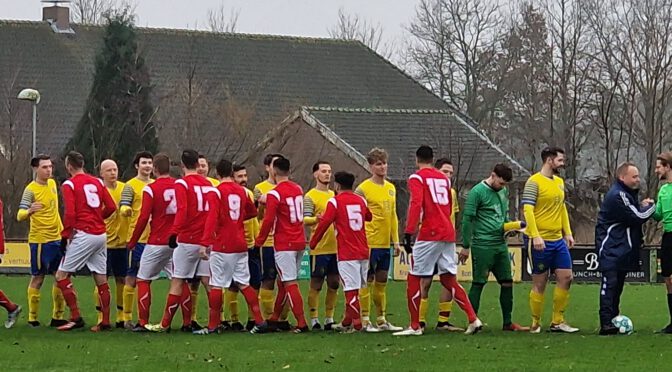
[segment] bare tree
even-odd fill
[[[383,36],[384,32],[382,25],[379,23],[375,24],[363,18],[356,14],[349,14],[341,7],[338,12],[338,20],[336,24],[327,30],[331,38],[346,40],[356,40],[361,42],[368,47],[387,59],[390,59],[394,53],[394,45],[388,42],[384,42]]]
[[[132,0],[73,0],[71,3],[71,7],[73,15],[73,19],[76,23],[87,24],[100,24],[104,23],[109,15],[116,10],[122,9],[128,13],[131,14],[135,13],[135,2]]]
[[[237,30],[238,21],[240,13],[240,9],[232,8],[228,10],[223,1],[217,8],[211,9],[208,10],[208,24],[210,31],[222,33],[235,33]]]

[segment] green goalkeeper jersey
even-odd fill
[[[506,246],[506,241],[504,235],[503,224],[508,221],[509,199],[507,187],[497,191],[492,188],[484,181],[473,187],[468,194],[466,202],[463,211],[462,233],[463,237],[463,244],[464,248],[494,246]]]
[[[663,223],[664,232],[672,232],[672,183],[667,183],[662,186],[658,194],[658,199],[656,205],[656,210],[654,216],[653,216],[656,221],[662,221]]]

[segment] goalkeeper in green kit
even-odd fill
[[[529,331],[529,327],[524,327],[512,322],[511,316],[513,308],[513,284],[510,258],[505,234],[523,229],[525,224],[519,221],[513,222],[508,222],[509,196],[506,186],[513,178],[511,168],[503,164],[496,164],[489,178],[474,186],[469,192],[463,211],[462,234],[463,248],[459,255],[459,262],[464,263],[471,253],[472,257],[472,271],[473,279],[469,294],[469,298],[477,314],[479,309],[481,293],[490,273],[494,275],[501,287],[499,299],[503,318],[503,331]]]

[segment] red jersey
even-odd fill
[[[416,241],[438,241],[455,242],[455,230],[450,218],[452,209],[451,190],[450,180],[441,172],[433,168],[422,168],[409,177],[408,184],[410,198],[407,221],[405,232],[409,234],[415,233],[420,222],[421,226]]]
[[[369,247],[367,241],[365,226],[365,221],[372,221],[372,214],[368,208],[365,200],[360,196],[350,191],[344,191],[329,200],[327,207],[310,242],[311,250],[316,247],[331,223],[335,224],[336,235],[338,248],[337,257],[339,261],[354,260],[364,260],[369,258]]]
[[[85,173],[79,173],[63,183],[62,187],[62,193],[64,204],[63,230],[61,234],[63,238],[72,239],[75,229],[93,235],[100,235],[106,233],[106,226],[104,220],[113,214],[116,210],[116,204],[101,180]]]
[[[175,180],[175,191],[177,207],[173,225],[169,235],[177,235],[178,242],[190,244],[202,244],[202,240],[207,214],[209,207],[207,199],[208,192],[218,192],[206,178],[197,174],[185,175],[182,179]]]
[[[0,254],[4,254],[5,253],[4,240],[4,230],[3,219],[4,209],[2,200],[0,198]]]
[[[150,234],[147,243],[153,245],[167,245],[177,209],[175,189],[175,179],[171,177],[159,177],[152,183],[145,186],[143,190],[142,205],[140,214],[131,238],[129,241],[129,246],[134,246],[138,241],[151,217],[150,228]]]
[[[243,187],[233,182],[222,182],[217,188],[220,194],[210,193],[208,198],[210,209],[207,217],[203,239],[203,246],[213,245],[213,251],[225,253],[240,253],[247,252],[248,249],[245,237],[244,221],[253,218],[257,216],[257,210],[254,204]]]
[[[299,185],[291,181],[285,181],[275,186],[274,189],[267,193],[266,206],[266,210],[259,234],[255,241],[255,246],[262,246],[271,230],[274,228],[274,249],[278,251],[299,251],[304,250],[306,246],[303,222],[303,191]]]

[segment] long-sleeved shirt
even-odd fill
[[[17,221],[23,221],[30,218],[30,229],[28,239],[29,243],[46,243],[60,240],[60,234],[63,228],[59,212],[59,205],[57,191],[57,183],[52,179],[48,179],[46,184],[41,184],[35,181],[28,184],[24,190],[17,214]],[[38,203],[42,204],[42,209],[30,215],[28,211],[33,203]]]
[[[100,235],[106,233],[106,226],[104,220],[113,214],[116,210],[116,204],[101,180],[84,173],[79,173],[63,183],[62,188],[62,193],[65,206],[64,213],[63,229],[61,236],[68,239],[73,237],[75,229],[93,235]]]
[[[484,181],[472,187],[468,195],[463,213],[462,232],[463,245],[465,248],[476,247],[506,246],[506,242],[504,236],[503,225],[508,219],[508,189],[504,188],[496,191]]]
[[[657,221],[663,221],[663,226],[664,232],[672,232],[672,183],[668,183],[662,186],[658,194],[656,208],[655,213],[653,218]]]
[[[177,208],[171,233],[177,235],[177,239],[179,243],[196,244],[201,245],[207,214],[209,207],[207,200],[207,193],[212,192],[219,193],[206,178],[196,174],[185,175],[182,179],[175,180],[175,191]]]
[[[260,230],[259,234],[255,240],[256,246],[261,246],[266,240],[273,227],[274,229],[274,249],[277,251],[299,251],[304,250],[306,245],[303,221],[303,192],[300,186],[291,181],[286,181],[279,184],[267,194],[265,215]]]
[[[418,229],[418,225],[421,224],[416,241],[434,241],[455,242],[455,230],[450,218],[452,210],[451,201],[450,182],[443,173],[433,168],[422,168],[409,177],[408,184],[410,199],[405,233],[414,234]]]
[[[565,203],[565,194],[564,181],[559,177],[555,176],[549,178],[539,173],[537,173],[530,177],[525,185],[522,201],[527,228],[525,233],[528,237],[533,238],[540,237],[547,241],[554,241],[562,239],[565,236],[572,235],[568,214]]]
[[[151,217],[149,237],[147,243],[153,245],[167,245],[177,209],[177,204],[175,190],[175,179],[171,177],[160,177],[154,182],[146,186],[143,191],[142,207],[134,231],[131,232],[132,236],[129,240],[129,244],[134,245],[138,242],[146,227]]]
[[[390,248],[391,244],[399,242],[399,223],[396,208],[396,187],[391,183],[386,180],[382,186],[369,179],[364,181],[356,188],[355,193],[361,196],[366,200],[368,207],[374,217],[371,222],[366,224],[366,231],[368,243],[370,248]]]

